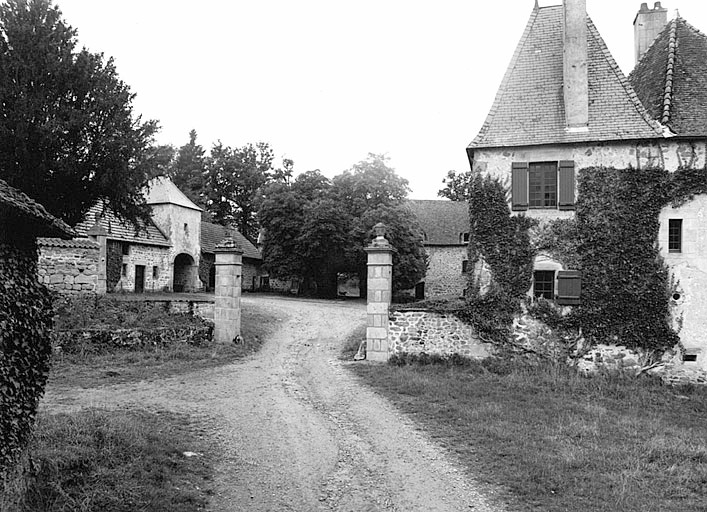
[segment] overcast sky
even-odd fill
[[[280,164],[282,157],[294,159],[296,172],[318,169],[331,178],[364,158],[369,152],[386,153],[397,173],[410,181],[412,198],[434,199],[448,170],[467,171],[466,147],[480,128],[534,5],[534,0],[361,0],[348,2],[329,0],[57,0],[67,22],[77,29],[80,45],[115,58],[118,73],[137,95],[133,107],[145,119],[157,119],[162,127],[157,142],[182,146],[193,127],[207,152],[219,138],[225,145],[236,146],[262,141],[271,143]],[[625,74],[633,68],[633,20],[642,2],[625,0],[587,0],[587,11]],[[678,8],[682,18],[707,33],[707,3],[703,0],[663,0],[671,19]],[[540,6],[559,4],[559,0],[544,0]]]

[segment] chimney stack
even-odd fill
[[[589,104],[588,85],[588,54],[586,0],[564,0],[563,4],[564,16],[564,45],[563,54],[564,76],[564,98],[566,122],[568,131],[586,131],[588,127],[588,108]]]
[[[654,4],[653,10],[649,8],[647,3],[642,3],[640,9],[635,18],[633,23],[634,29],[634,38],[635,62],[638,63],[641,57],[650,46],[658,35],[663,29],[667,23],[667,9],[662,7],[659,1]]]

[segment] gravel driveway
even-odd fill
[[[343,342],[350,332],[365,322],[365,305],[359,304],[279,298],[243,297],[243,308],[257,301],[258,305],[273,309],[281,326],[256,355],[231,365],[184,374],[163,380],[89,389],[68,389],[48,392],[41,405],[57,412],[89,406],[105,407],[130,406],[187,413],[204,419],[205,429],[216,438],[224,453],[216,470],[215,493],[208,510],[219,511],[463,511],[496,511],[504,509],[490,503],[474,482],[404,416],[381,397],[366,389],[344,368],[348,364],[369,364],[341,362],[337,359]]]

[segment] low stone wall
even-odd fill
[[[205,319],[213,321],[214,317],[214,301],[196,300],[170,300],[168,301],[154,301],[157,302],[165,302],[169,303],[169,313],[190,313]]]
[[[472,328],[451,314],[442,314],[426,310],[391,311],[389,318],[389,345],[391,354],[419,354],[423,352],[430,355],[447,355],[458,354],[465,357],[478,359],[490,356],[493,352],[492,345],[482,342],[475,336]]]
[[[88,329],[56,331],[52,333],[52,345],[54,350],[69,353],[100,353],[117,349],[138,349],[150,346],[163,346],[175,343],[185,343],[197,346],[212,339],[213,328],[212,324],[196,327],[190,327],[142,329],[119,329],[115,330],[95,329]]]
[[[39,250],[38,263],[38,275],[39,281],[50,289],[63,294],[95,293],[97,288],[97,282],[99,247],[96,243],[84,239],[65,240],[50,238],[39,238],[38,243]]]

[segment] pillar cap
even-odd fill
[[[395,251],[394,247],[390,245],[389,241],[385,238],[385,234],[387,230],[387,226],[381,222],[378,222],[373,228],[376,234],[376,236],[366,248],[363,249],[367,252],[384,251]]]
[[[214,249],[214,253],[222,253],[226,252],[230,253],[243,254],[243,250],[238,243],[234,238],[234,233],[235,229],[231,226],[226,226],[226,236],[218,243]]]

